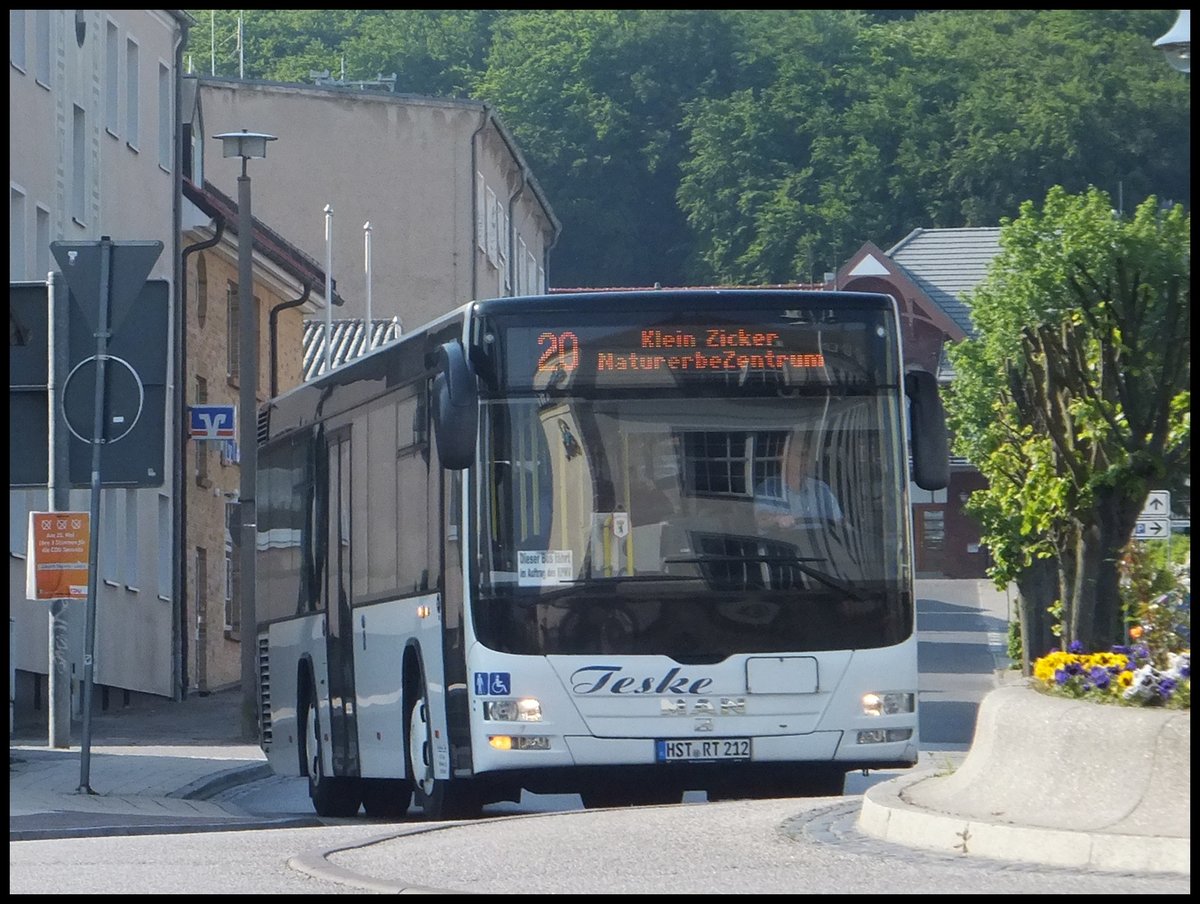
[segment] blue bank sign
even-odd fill
[[[198,440],[225,440],[234,439],[236,435],[235,405],[192,405],[190,409],[190,438]]]

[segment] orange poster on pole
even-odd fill
[[[35,600],[82,599],[87,597],[88,590],[90,527],[90,514],[86,512],[30,512],[27,564],[27,598]]]

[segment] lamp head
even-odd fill
[[[1169,64],[1175,69],[1181,72],[1190,73],[1190,10],[1180,10],[1176,21],[1169,31],[1154,42],[1154,46],[1163,51]]]
[[[250,132],[244,129],[239,132],[232,132],[219,134],[212,137],[223,141],[223,158],[240,157],[244,159],[265,158],[267,142],[277,138],[269,134]]]

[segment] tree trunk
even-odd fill
[[[1024,676],[1032,675],[1032,663],[1049,652],[1057,643],[1051,629],[1052,618],[1047,610],[1058,596],[1058,565],[1054,558],[1037,559],[1014,579],[1019,593],[1018,607],[1022,652],[1021,668]]]
[[[1124,615],[1120,598],[1119,565],[1122,551],[1134,527],[1141,504],[1141,494],[1134,496],[1116,489],[1102,488],[1096,491],[1096,505],[1091,518],[1091,525],[1080,537],[1075,584],[1076,592],[1071,637],[1082,642],[1085,650],[1090,652],[1107,650],[1114,644],[1124,642]]]

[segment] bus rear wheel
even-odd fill
[[[435,778],[429,703],[425,686],[422,682],[419,694],[415,695],[409,704],[407,757],[413,788],[413,802],[420,807],[426,819],[456,819],[477,817],[482,811],[482,799],[477,789],[467,780],[441,779]]]
[[[304,735],[305,759],[308,780],[309,796],[318,815],[325,817],[349,817],[357,814],[361,801],[360,791],[357,779],[339,778],[325,775],[323,769],[323,745],[318,710],[315,699],[310,699],[307,704]]]

